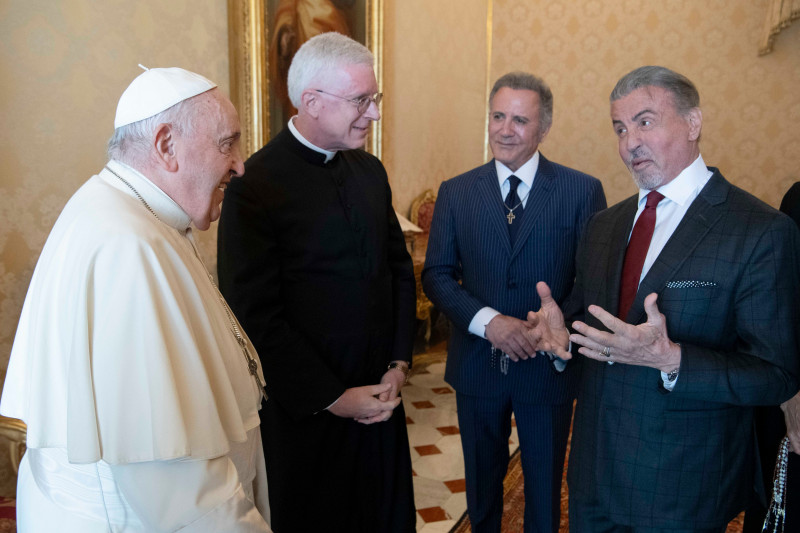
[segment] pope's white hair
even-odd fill
[[[197,119],[201,117],[201,99],[197,98],[198,95],[182,101],[151,117],[116,128],[107,145],[107,154],[110,159],[114,159],[133,166],[144,161],[149,158],[153,139],[160,124],[170,124],[180,135],[192,135],[197,125]]]

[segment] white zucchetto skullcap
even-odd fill
[[[145,71],[133,80],[121,96],[117,107],[114,125],[115,129],[153,116],[182,101],[217,87],[217,85],[201,75],[177,67],[148,69],[140,65]]]

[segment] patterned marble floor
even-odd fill
[[[403,401],[406,415],[412,462],[418,533],[448,533],[456,526],[466,509],[463,457],[458,426],[454,391],[444,380],[446,354],[444,345],[438,345],[424,354],[414,356],[414,366],[408,383],[403,389]],[[742,533],[743,512],[728,525],[727,533]],[[568,529],[566,517],[566,483],[562,487],[562,532]],[[510,454],[518,448],[516,428],[512,419],[512,432],[509,442]]]
[[[434,350],[414,358],[414,367],[408,383],[402,391],[411,451],[415,499],[417,511],[417,531],[421,533],[447,533],[454,527],[466,510],[463,457],[457,420],[455,394],[452,388],[444,382],[446,352]],[[512,433],[509,443],[510,453],[517,449],[516,427],[512,427]]]

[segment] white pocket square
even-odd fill
[[[712,287],[716,287],[718,283],[710,281],[690,280],[683,280],[679,281],[670,281],[666,283],[666,288],[693,288]]]

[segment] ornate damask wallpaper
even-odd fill
[[[727,178],[776,207],[789,185],[800,178],[800,49],[800,22],[796,22],[776,37],[772,54],[757,56],[769,0],[439,0],[387,0],[384,124],[384,160],[392,180],[397,211],[406,213],[413,198],[428,188],[437,189],[440,182],[483,163],[487,56],[490,82],[510,70],[526,70],[541,75],[552,87],[555,104],[553,127],[540,150],[550,158],[601,178],[610,204],[636,192],[620,158],[610,123],[608,96],[619,77],[642,64],[661,64],[687,75],[699,88],[704,116],[702,153],[708,165],[718,166]]]
[[[430,187],[436,192],[441,182],[482,163],[486,121],[487,31],[487,0],[385,0],[384,99],[382,104],[383,138],[383,161],[391,180],[395,209],[406,216],[414,198]]]
[[[553,129],[541,148],[547,157],[597,176],[603,181],[610,204],[635,192],[618,154],[609,118],[608,95],[619,76],[642,64],[662,64],[686,74],[699,88],[704,116],[702,152],[708,164],[719,166],[726,177],[776,207],[788,186],[800,177],[800,21],[776,36],[772,53],[758,58],[757,54],[769,0],[384,0],[384,50],[383,157],[392,182],[396,210],[406,215],[414,196],[484,162],[487,82],[510,70],[529,70],[547,79],[556,97]],[[180,66],[202,73],[228,91],[227,0],[124,1],[120,0],[0,0],[0,172],[0,377],[4,375],[16,325],[33,268],[52,225],[69,196],[105,163],[105,144],[111,133],[115,104],[122,91],[138,72],[137,62],[149,66]],[[216,228],[198,235],[208,269],[215,271]]]
[[[217,82],[224,92],[228,91],[227,16],[225,0],[184,0],[131,2],[119,0],[43,0],[1,1],[0,6],[0,114],[3,126],[0,130],[0,377],[4,377],[16,325],[33,269],[49,232],[63,206],[78,187],[106,164],[105,145],[112,132],[116,103],[124,88],[141,72],[138,63],[148,66],[180,66],[200,73]],[[215,243],[208,240],[217,233],[214,228],[199,239],[208,268],[215,268]]]
[[[610,205],[636,192],[628,173],[619,158],[609,116],[608,96],[619,77],[640,65],[654,64],[667,66],[689,77],[699,89],[704,120],[700,152],[708,165],[717,166],[729,180],[776,207],[789,186],[800,178],[800,51],[800,24],[789,28],[776,38],[773,53],[759,57],[758,50],[769,1],[763,0],[616,0],[494,0],[494,26],[492,48],[492,72],[494,77],[512,69],[529,69],[542,75],[553,89],[555,105],[553,127],[541,150],[551,158],[594,175],[603,181]]]

